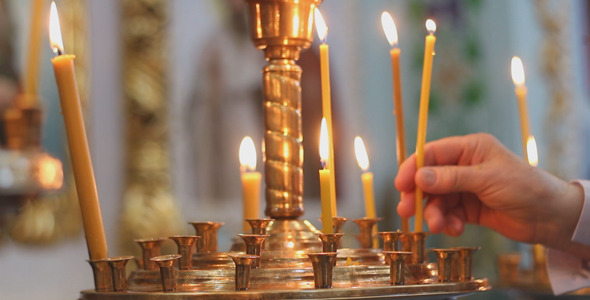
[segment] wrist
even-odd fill
[[[546,222],[550,227],[546,229],[547,233],[540,242],[551,248],[570,253],[571,247],[575,247],[575,244],[572,240],[576,227],[578,224],[584,203],[584,190],[580,184],[576,182],[569,182],[564,191],[556,194],[552,202],[554,205],[548,206],[548,219],[540,222]]]

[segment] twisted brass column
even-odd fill
[[[303,194],[303,157],[301,119],[301,68],[296,64],[300,51],[309,47],[312,40],[312,12],[321,0],[247,0],[249,8],[251,36],[255,45],[264,52],[268,63],[263,72],[264,122],[265,129],[264,140],[265,144],[264,155],[266,194],[266,215],[275,219],[296,219],[304,214],[302,198]]]

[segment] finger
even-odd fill
[[[452,213],[450,213],[445,216],[445,220],[444,222],[445,224],[443,232],[448,235],[453,236],[458,236],[462,234],[464,230],[465,222],[461,218],[456,215]]]
[[[429,230],[434,233],[440,233],[444,229],[445,223],[444,215],[445,213],[445,202],[441,197],[431,196],[427,202],[426,206],[424,210],[424,217],[428,225]]]
[[[403,162],[399,168],[398,173],[395,180],[395,184],[396,188],[400,191],[412,191],[415,187],[416,162],[416,155],[412,155]]]
[[[491,135],[482,133],[468,135],[449,137],[430,142],[425,145],[424,160],[425,165],[469,165],[476,164],[485,158],[491,145],[499,144],[496,138]]]
[[[401,195],[401,199],[398,205],[397,209],[398,213],[401,217],[408,218],[414,215],[415,211],[415,195],[414,191],[410,191],[412,192],[402,192]]]
[[[474,166],[447,166],[425,167],[421,168],[416,174],[416,184],[424,191],[431,194],[441,194],[461,192],[471,192],[476,194],[485,188],[490,180],[488,171],[480,165]]]

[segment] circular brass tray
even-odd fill
[[[340,287],[335,282],[335,287],[330,289],[314,289],[312,281],[309,287],[295,290],[261,290],[253,289],[246,291],[229,291],[181,292],[164,293],[160,292],[132,292],[118,293],[114,292],[100,293],[93,291],[82,291],[81,299],[86,300],[153,300],[194,299],[413,299],[417,298],[426,299],[447,299],[466,295],[474,292],[490,290],[490,286],[486,278],[467,282],[443,283],[419,284],[397,286],[383,285],[385,283],[377,283],[373,286],[357,287]]]

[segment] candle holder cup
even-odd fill
[[[336,233],[341,233],[344,223],[347,222],[348,218],[335,216],[332,219],[333,232]]]
[[[431,251],[435,254],[437,258],[438,268],[438,282],[451,282],[453,278],[453,257],[460,251],[456,249],[432,249]]]
[[[88,261],[92,268],[95,286],[95,291],[100,292],[108,292],[113,291],[112,271],[107,259],[99,259],[97,260],[88,260]]]
[[[142,250],[142,256],[141,265],[144,270],[157,270],[157,266],[150,260],[153,257],[161,255],[161,246],[165,239],[161,238],[149,238],[147,239],[135,239],[134,241],[139,244]]]
[[[173,254],[171,255],[164,255],[155,257],[151,259],[160,269],[160,274],[161,278],[162,288],[164,292],[172,292],[176,290],[176,282],[174,266],[175,265],[175,261],[182,257],[178,254]]]
[[[211,246],[209,245],[210,241],[209,234],[210,236],[212,229],[213,231],[214,223],[212,222],[207,221],[203,222],[189,222],[190,225],[192,225],[196,232],[196,236],[202,237],[196,241],[196,253],[207,253],[211,252]]]
[[[458,252],[454,255],[453,260],[455,263],[453,267],[453,280],[463,282],[470,281],[473,279],[472,274],[472,259],[473,253],[482,247],[457,247],[455,248]]]
[[[179,264],[179,269],[184,270],[188,270],[192,268],[192,259],[193,247],[197,240],[201,238],[200,236],[183,236],[172,236],[169,238],[176,243],[177,247],[178,254],[180,255]]]
[[[246,246],[246,254],[253,255],[260,257],[261,253],[261,246],[265,239],[270,235],[254,234],[238,234],[243,239]],[[253,264],[254,268],[260,267],[261,263],[260,258],[256,258]]]
[[[356,219],[352,221],[359,226],[360,234],[356,237],[359,241],[361,248],[366,248],[364,249],[372,248],[373,244],[373,229],[377,223],[382,219],[380,218],[370,218],[364,217],[366,218]]]
[[[426,261],[425,239],[428,233],[422,232],[413,232],[411,233],[405,233],[404,236],[408,236],[406,241],[410,241],[411,250],[412,254],[410,262],[412,264],[424,264]],[[403,250],[406,247],[402,247]]]
[[[383,251],[384,256],[385,255],[386,259],[389,263],[390,267],[390,285],[405,285],[405,265],[406,258],[412,255],[412,252],[398,251]]]
[[[336,260],[337,252],[327,252],[325,253],[308,253],[308,257],[309,257],[312,263],[314,275],[314,284],[315,288],[321,289],[326,288],[332,288],[333,268],[335,264]]]
[[[259,255],[239,254],[236,255],[230,256],[235,264],[235,289],[238,291],[248,290],[250,287],[250,275],[252,264],[261,257]]]
[[[121,256],[117,257],[107,258],[106,260],[110,266],[112,271],[112,284],[114,292],[123,292],[127,290],[126,264],[135,257],[132,256]]]

